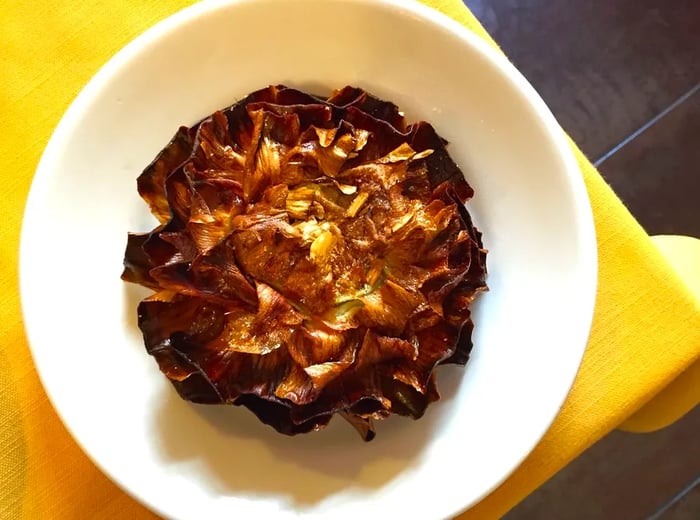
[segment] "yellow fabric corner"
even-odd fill
[[[641,433],[651,432],[667,426],[678,420],[700,403],[700,358],[689,367],[641,408],[623,423],[619,428],[626,431]],[[696,302],[700,302],[700,239],[685,236],[661,235],[652,237],[652,240],[696,297]]]
[[[60,422],[43,392],[26,345],[18,297],[17,255],[22,214],[34,169],[50,134],[70,102],[100,66],[122,46],[157,21],[189,4],[192,0],[138,0],[79,2],[17,0],[0,5],[3,29],[0,33],[0,106],[3,116],[0,120],[0,154],[4,160],[2,192],[3,225],[0,229],[0,337],[0,440],[4,449],[0,464],[0,519],[11,520],[157,518],[108,480],[77,447]],[[599,288],[589,345],[575,385],[554,425],[519,469],[492,494],[458,518],[481,519],[498,518],[596,440],[625,420],[696,361],[700,353],[700,311],[696,300],[590,164],[572,143],[588,188],[594,212],[599,248]],[[493,41],[459,0],[428,0],[424,1],[454,18],[495,46]]]
[[[695,362],[670,383],[647,403],[618,427],[618,429],[634,433],[650,433],[668,426],[680,419],[700,403],[700,360]]]

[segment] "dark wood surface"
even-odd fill
[[[540,93],[564,128],[592,160],[597,159],[693,87],[700,79],[700,0],[465,0],[467,4],[501,46],[511,60]]]
[[[700,477],[684,490],[682,494],[672,501],[665,507],[648,519],[651,520],[697,520],[700,509]]]
[[[505,520],[640,520],[649,518],[666,506],[698,476],[700,465],[700,407],[677,422],[657,432],[638,435],[615,430],[566,467],[505,516]],[[677,516],[671,518],[669,510],[662,512],[659,519],[684,518],[678,515],[694,513],[686,518],[700,519],[699,500],[691,501],[695,493],[688,493],[673,505]]]
[[[518,68],[535,87],[564,128],[588,156],[649,234],[686,234],[700,238],[700,0],[464,0]],[[700,407],[669,428],[646,435],[612,432],[547,482],[507,515],[505,520],[590,520],[700,520]]]
[[[631,140],[599,165],[599,169],[619,196],[650,234],[682,234],[700,237],[700,88],[696,88],[685,100]]]

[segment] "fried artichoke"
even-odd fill
[[[439,396],[433,371],[441,363],[465,364],[472,347],[469,303],[486,287],[486,252],[464,204],[474,193],[432,126],[424,122],[407,125],[397,106],[349,86],[324,99],[284,86],[273,86],[258,91],[190,128],[182,127],[138,179],[138,191],[160,223],[152,232],[128,235],[122,279],[151,288],[155,293],[138,304],[138,321],[147,350],[184,399],[194,402],[242,405],[279,432],[290,435],[322,429],[336,412],[350,422],[367,441],[374,437],[373,421],[394,414],[419,418]]]

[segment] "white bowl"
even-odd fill
[[[537,443],[554,419],[572,384],[585,347],[591,321],[596,283],[596,247],[590,207],[580,173],[557,123],[533,89],[504,58],[459,24],[420,4],[396,0],[301,0],[295,1],[251,0],[197,4],[162,22],[128,45],[92,79],[64,116],[40,161],[27,206],[21,244],[21,291],[26,327],[34,359],[49,397],[74,438],[102,470],[134,497],[163,515],[180,519],[219,518],[379,518],[385,515],[421,520],[451,516],[475,503],[508,476]],[[154,222],[136,191],[135,178],[181,124],[190,124],[259,87],[280,83],[322,93],[351,83],[402,106],[410,120],[427,119],[452,145],[448,148],[477,194],[469,206],[489,250],[490,291],[476,305],[473,357],[466,368],[442,367],[438,375],[443,397],[419,422],[395,417],[379,425],[377,439],[364,445],[347,425],[335,421],[323,432],[290,438],[279,435],[240,408],[195,406],[180,400],[144,349],[135,321],[136,303],[146,293],[119,280],[127,230],[149,230]]]

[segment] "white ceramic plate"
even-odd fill
[[[164,21],[131,43],[106,65],[84,89],[59,124],[39,165],[26,209],[21,248],[21,291],[27,332],[38,371],[55,408],[78,443],[105,473],[139,500],[163,515],[180,519],[223,518],[382,518],[425,519],[449,517],[476,502],[506,477],[532,449],[553,421],[575,377],[587,340],[596,288],[596,248],[590,208],[580,173],[557,124],[536,93],[508,62],[459,24],[419,4],[400,1],[254,0],[198,4]],[[351,83],[398,103],[412,120],[427,119],[452,143],[449,150],[477,192],[470,209],[490,251],[488,259],[490,289],[476,307],[473,357],[466,368],[442,367],[438,378],[443,397],[419,422],[398,418],[380,423],[376,440],[366,444],[341,420],[319,433],[289,439],[262,425],[246,409],[195,406],[180,400],[143,348],[135,318],[136,304],[146,292],[119,281],[127,230],[148,230],[155,224],[136,192],[135,178],[181,124],[189,124],[253,90],[272,83],[283,83],[321,93]]]

